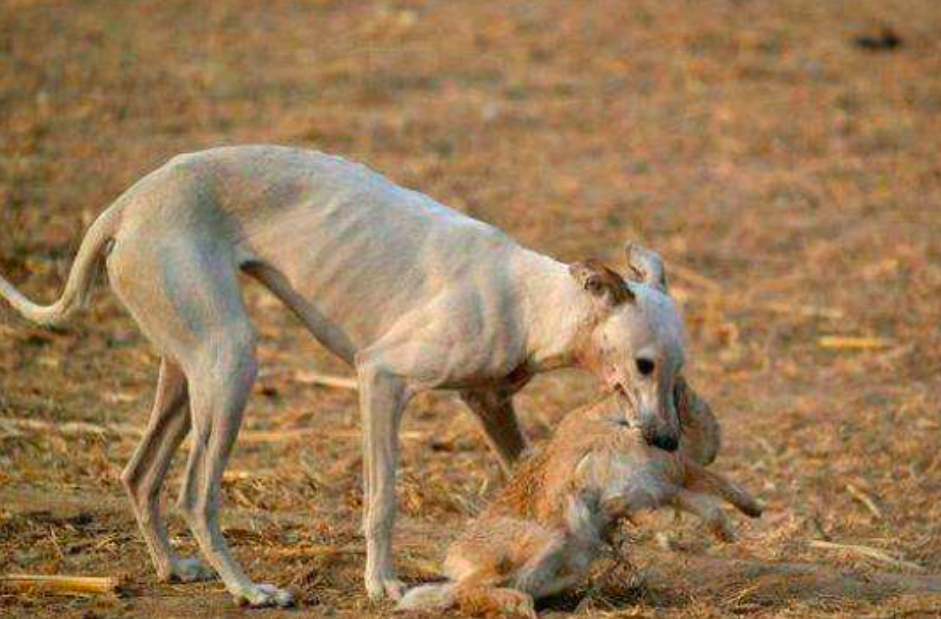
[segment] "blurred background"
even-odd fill
[[[941,606],[941,597],[902,595],[873,576],[891,574],[904,582],[941,570],[941,417],[941,6],[933,0],[473,1],[297,1],[158,2],[6,0],[0,3],[0,270],[37,299],[55,298],[86,226],[132,182],[178,153],[224,144],[263,142],[315,148],[367,163],[397,182],[503,228],[525,244],[563,260],[596,256],[623,270],[623,243],[635,239],[660,250],[689,325],[691,382],[713,405],[725,428],[725,447],[716,466],[760,495],[769,508],[763,521],[743,524],[740,544],[717,546],[688,520],[629,530],[637,575],[617,590],[590,588],[556,613],[687,616],[929,613]],[[86,617],[150,613],[159,616],[213,616],[232,608],[218,583],[186,587],[158,586],[117,478],[146,419],[156,375],[156,358],[105,287],[67,331],[44,332],[0,309],[0,572],[121,573],[135,593],[122,599],[49,597],[0,590],[0,613]],[[245,291],[262,335],[262,372],[226,482],[225,524],[236,552],[257,579],[295,587],[308,614],[382,615],[387,609],[369,606],[361,591],[359,432],[355,391],[317,385],[312,372],[347,375],[270,296],[249,282]],[[398,543],[401,571],[412,581],[433,575],[447,536],[480,506],[501,478],[471,419],[448,394],[429,394],[414,400],[404,424]],[[536,379],[519,397],[521,416],[535,443],[546,437],[564,412],[593,396],[596,386],[587,375],[564,371]],[[798,579],[779,566],[810,563],[824,570]],[[192,552],[192,543],[175,516],[171,527],[177,544]]]

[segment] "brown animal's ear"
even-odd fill
[[[632,274],[639,281],[656,288],[666,293],[668,289],[664,265],[661,257],[656,251],[633,243],[628,243],[626,247],[629,268]]]
[[[682,375],[677,375],[675,378],[673,395],[674,399],[674,403],[681,426],[684,428],[694,422],[694,418],[693,403],[692,399],[695,395]]]
[[[598,300],[604,301],[611,306],[616,306],[626,301],[632,303],[635,297],[629,286],[620,275],[597,260],[589,259],[590,260],[575,262],[568,267],[573,278],[591,295]]]
[[[721,445],[721,433],[719,425],[710,405],[692,389],[682,375],[676,377],[674,388],[674,403],[681,426],[682,444],[684,448],[693,460],[704,466],[711,464],[715,460]]]

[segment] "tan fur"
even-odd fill
[[[533,617],[533,600],[579,584],[615,523],[640,511],[668,505],[697,514],[721,540],[733,540],[732,531],[715,497],[726,500],[748,515],[757,516],[761,510],[749,495],[720,476],[702,467],[714,458],[718,443],[718,426],[708,405],[680,378],[677,390],[683,433],[679,451],[671,453],[648,446],[636,430],[625,425],[615,398],[607,397],[566,415],[549,444],[525,460],[503,491],[449,547],[444,569],[451,583],[421,587],[427,601],[429,591],[436,590],[435,607],[457,606],[467,613],[493,612]],[[429,608],[410,591],[399,605],[403,609]]]
[[[681,430],[681,441],[680,448],[696,462],[704,466],[711,464],[715,459],[721,445],[721,439],[720,428],[709,404],[690,387],[682,375],[677,377],[674,389],[674,399],[679,419]]]

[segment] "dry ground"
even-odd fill
[[[315,147],[367,162],[405,184],[506,229],[526,244],[566,260],[594,254],[622,266],[622,241],[640,238],[664,253],[688,318],[693,356],[689,375],[721,415],[727,440],[717,466],[759,493],[769,508],[759,523],[742,523],[742,542],[719,547],[686,522],[658,519],[656,530],[671,531],[671,552],[657,546],[651,526],[628,532],[636,574],[618,587],[593,586],[581,600],[559,600],[546,612],[634,616],[917,616],[941,609],[941,594],[905,594],[907,588],[941,591],[941,482],[939,395],[941,388],[941,7],[932,0],[789,1],[383,2],[298,1],[158,2],[6,0],[0,3],[0,268],[33,296],[49,300],[58,290],[84,227],[131,182],[176,153],[225,143],[272,142]],[[185,587],[157,586],[117,478],[135,443],[123,425],[143,426],[156,373],[155,358],[113,297],[102,291],[66,332],[34,329],[0,307],[0,545],[0,572],[126,574],[133,588],[126,598],[66,598],[0,591],[0,615],[88,617],[148,614],[187,617],[237,613],[218,583]],[[247,293],[262,335],[263,373],[226,484],[225,523],[236,552],[257,578],[294,587],[303,605],[288,616],[381,616],[389,609],[369,605],[361,592],[360,465],[355,394],[305,382],[308,371],[348,372],[319,348],[263,291],[249,284]],[[448,537],[500,479],[469,416],[448,395],[427,395],[413,403],[405,425],[398,546],[403,574],[413,580],[431,575]],[[561,373],[536,379],[519,398],[522,417],[534,440],[543,439],[564,411],[590,397],[595,386],[583,374]],[[9,419],[104,425],[105,432],[31,430]],[[885,25],[902,38],[895,50],[870,50],[853,43],[858,35],[878,36]],[[820,541],[876,549],[883,558],[818,545]],[[172,529],[178,545],[193,548],[178,519]]]

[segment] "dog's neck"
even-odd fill
[[[579,365],[592,321],[592,301],[571,275],[567,265],[535,252],[527,251],[514,269],[520,282],[522,319],[528,356],[527,364],[532,373]]]

